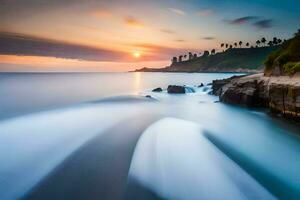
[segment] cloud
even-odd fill
[[[201,39],[208,40],[214,40],[216,38],[214,37],[204,37]]]
[[[254,25],[254,26],[260,29],[265,29],[273,27],[273,20],[269,19],[263,19],[265,20],[260,20],[252,24]]]
[[[241,25],[249,23],[259,18],[260,17],[254,16],[247,16],[239,18],[238,18],[231,20],[224,20],[230,24],[235,25]]]
[[[169,34],[174,34],[175,32],[171,30],[167,29],[160,29],[161,32]]]
[[[5,55],[14,55],[37,56],[41,56],[62,58],[71,59],[85,60],[92,61],[117,61],[126,60],[126,53],[112,50],[92,47],[64,42],[62,41],[58,41],[26,35],[18,34],[14,33],[0,32],[0,54]]]
[[[175,55],[179,55],[185,52],[194,51],[196,50],[189,49],[173,48],[171,47],[154,44],[148,43],[135,43],[137,44],[133,44],[129,45],[135,48],[138,49],[139,49],[143,52],[145,52],[144,56],[143,54],[143,59],[146,60],[169,60],[169,58],[174,56]]]
[[[110,11],[106,10],[98,10],[91,12],[91,15],[95,17],[101,18],[105,18],[113,16],[113,15]]]
[[[172,12],[176,14],[181,15],[182,15],[182,16],[186,14],[184,11],[176,8],[167,8]]]
[[[138,27],[136,28],[141,28],[145,26],[143,22],[136,18],[131,16],[128,16],[124,18],[124,23],[129,26]]]
[[[178,39],[174,41],[178,42],[185,42],[185,40],[181,39]]]
[[[201,10],[197,12],[196,13],[197,16],[204,16],[202,17],[210,16],[214,14],[214,11],[210,9],[203,9],[205,10]]]
[[[263,19],[262,17],[254,16],[245,16],[247,17],[243,17],[232,20],[223,20],[226,22],[233,25],[242,25],[247,24],[255,26],[257,28],[261,29],[265,29],[273,27],[273,20],[271,19]]]

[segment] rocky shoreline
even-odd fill
[[[253,74],[255,75],[243,76],[238,76],[232,77],[228,79],[218,80],[214,80],[212,84],[213,94],[219,96],[221,102],[241,105],[249,107],[257,107],[268,108],[273,113],[279,114],[283,117],[296,120],[296,121],[300,122],[300,76],[288,77],[289,76],[267,77],[262,74]]]

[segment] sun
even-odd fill
[[[135,58],[139,58],[141,55],[141,53],[139,52],[134,52],[133,55]]]

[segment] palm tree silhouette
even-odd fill
[[[235,41],[234,46],[237,47],[237,43]]]
[[[173,57],[172,59],[172,63],[177,63],[177,57]]]
[[[239,43],[240,49],[241,47],[243,42],[241,40]]]
[[[276,45],[278,44],[278,40],[277,37],[274,37],[273,40],[273,44]]]
[[[269,46],[273,46],[273,42],[271,41],[269,41],[268,44]]]
[[[182,59],[183,55],[180,55],[179,57],[179,61],[177,62],[182,62]]]
[[[262,42],[265,46],[266,40],[264,37],[261,39],[261,44]]]
[[[213,49],[211,51],[211,55],[214,55],[216,51],[217,50]]]
[[[246,47],[250,47],[248,46],[250,45],[248,41],[246,44]]]
[[[258,40],[256,41],[257,47],[259,47],[261,43],[260,40]]]
[[[281,44],[282,42],[281,38],[280,40],[279,38],[277,41],[278,44]]]
[[[229,45],[227,44],[225,45],[226,49],[227,49]]]

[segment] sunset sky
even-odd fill
[[[230,43],[241,40],[253,43],[262,36],[270,39],[275,36],[281,38],[290,38],[300,26],[300,0],[294,0],[205,0],[58,0],[0,0],[0,71],[126,71],[144,67],[163,67],[170,64],[171,57],[191,51],[199,53],[214,48],[218,49],[221,42]]]

